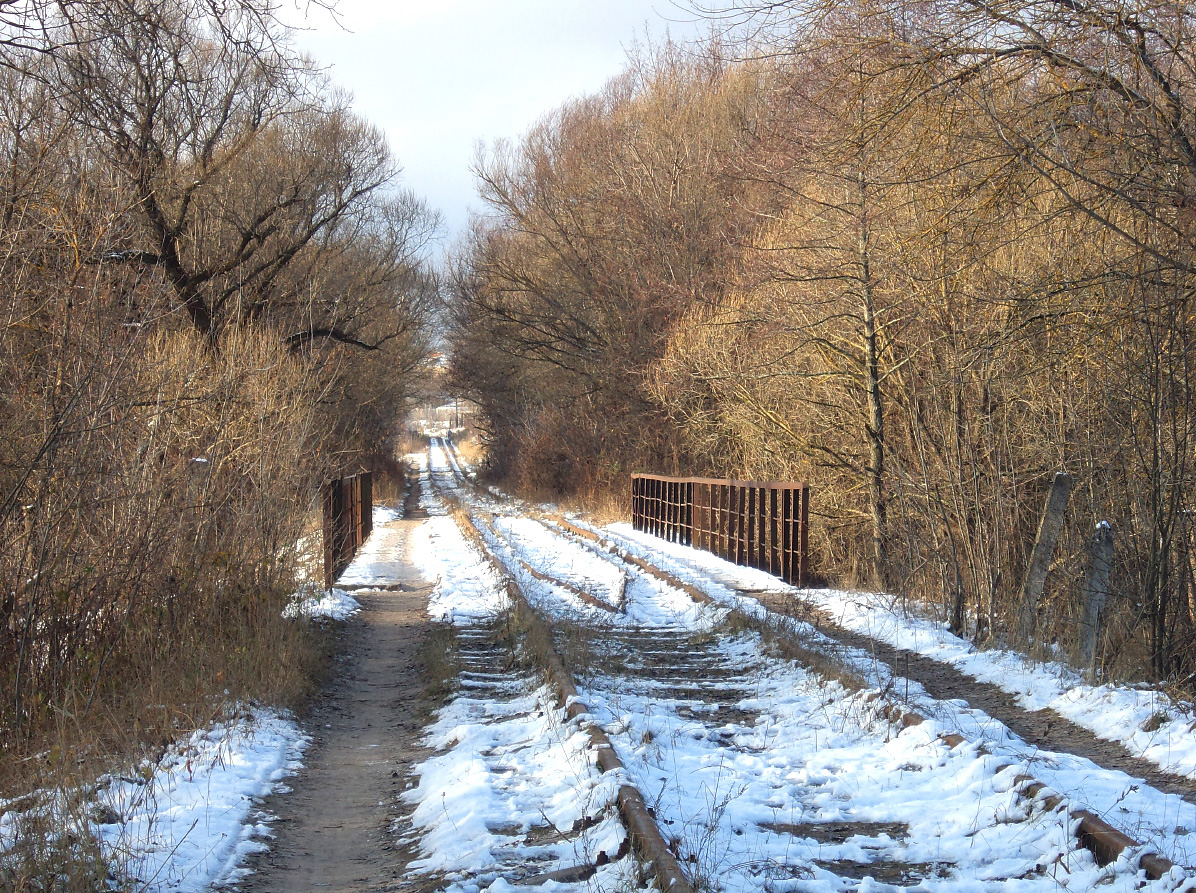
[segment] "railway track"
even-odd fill
[[[828,637],[802,620],[734,610],[629,550],[625,544],[558,518],[540,516],[472,483],[450,444],[432,443],[428,480],[455,503],[516,594],[548,629],[571,704],[582,703],[603,734],[597,744],[618,756],[619,770],[638,792],[682,878],[657,874],[661,886],[677,889],[849,889],[875,883],[903,886],[1018,882],[1033,887],[1117,882],[1142,871],[1149,877],[1169,875],[1171,863],[1117,840],[1112,847],[1104,824],[1080,846],[1085,829],[1075,802],[1030,777],[1043,755],[1009,758],[1017,749],[959,734],[960,705],[917,712],[917,700],[898,696],[900,678],[856,646]],[[667,858],[649,846],[638,852],[656,871]]]

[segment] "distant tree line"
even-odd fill
[[[703,10],[727,33],[698,47],[660,46],[640,54],[598,95],[574,101],[545,117],[519,144],[499,145],[479,159],[478,175],[488,207],[456,257],[454,373],[486,412],[495,472],[526,488],[557,492],[624,491],[630,470],[812,481],[818,568],[831,580],[876,587],[934,604],[956,631],[984,641],[1013,635],[1027,560],[1054,472],[1067,471],[1075,482],[1045,595],[1037,606],[1035,646],[1073,648],[1083,608],[1089,542],[1098,521],[1110,521],[1116,541],[1098,658],[1111,671],[1174,679],[1191,686],[1196,666],[1196,583],[1193,579],[1196,319],[1196,21],[1191,4],[1056,0],[826,0],[784,0]]]
[[[106,733],[167,726],[213,691],[281,687],[297,644],[279,625],[281,605],[294,587],[301,543],[322,478],[389,458],[389,441],[422,360],[435,283],[422,258],[438,221],[421,202],[397,187],[399,169],[380,131],[360,118],[312,62],[292,50],[269,0],[90,0],[80,3],[0,1],[0,588],[0,740],[5,762],[57,735],[98,748]]]

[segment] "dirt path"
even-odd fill
[[[247,861],[253,873],[237,886],[246,893],[301,893],[305,891],[394,891],[419,889],[402,881],[403,870],[413,855],[403,849],[392,827],[404,810],[398,798],[407,785],[410,767],[425,755],[417,741],[428,715],[421,652],[431,626],[425,610],[431,586],[421,579],[406,558],[411,531],[421,522],[410,513],[407,520],[391,522],[374,533],[386,537],[387,567],[393,576],[378,584],[402,589],[362,590],[353,593],[364,609],[351,624],[344,657],[307,723],[314,739],[306,754],[304,770],[289,782],[294,792],[275,795],[264,807],[279,818],[272,826],[275,836],[268,851]]]

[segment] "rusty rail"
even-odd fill
[[[323,491],[323,526],[325,587],[330,589],[355,556],[360,546],[372,531],[372,476],[370,472],[362,472],[357,474],[327,482]]]
[[[743,481],[705,478],[676,478],[645,474],[632,474],[632,520],[634,528],[671,541],[709,551],[736,564],[753,567],[775,574],[789,583],[804,587],[807,583],[809,571],[808,544],[809,490],[808,483]]]

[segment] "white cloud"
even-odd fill
[[[614,0],[605,3],[592,0],[440,0],[434,3],[405,0],[340,0],[338,26],[327,12],[314,7],[291,17],[302,28],[294,42],[328,68],[333,81],[353,92],[357,110],[384,130],[405,170],[404,183],[444,213],[450,232],[465,226],[467,205],[477,205],[470,168],[476,142],[521,135],[536,119],[570,98],[595,91],[623,68],[627,48],[646,32],[657,38],[667,31],[682,39],[704,30],[685,11],[666,0]]]

